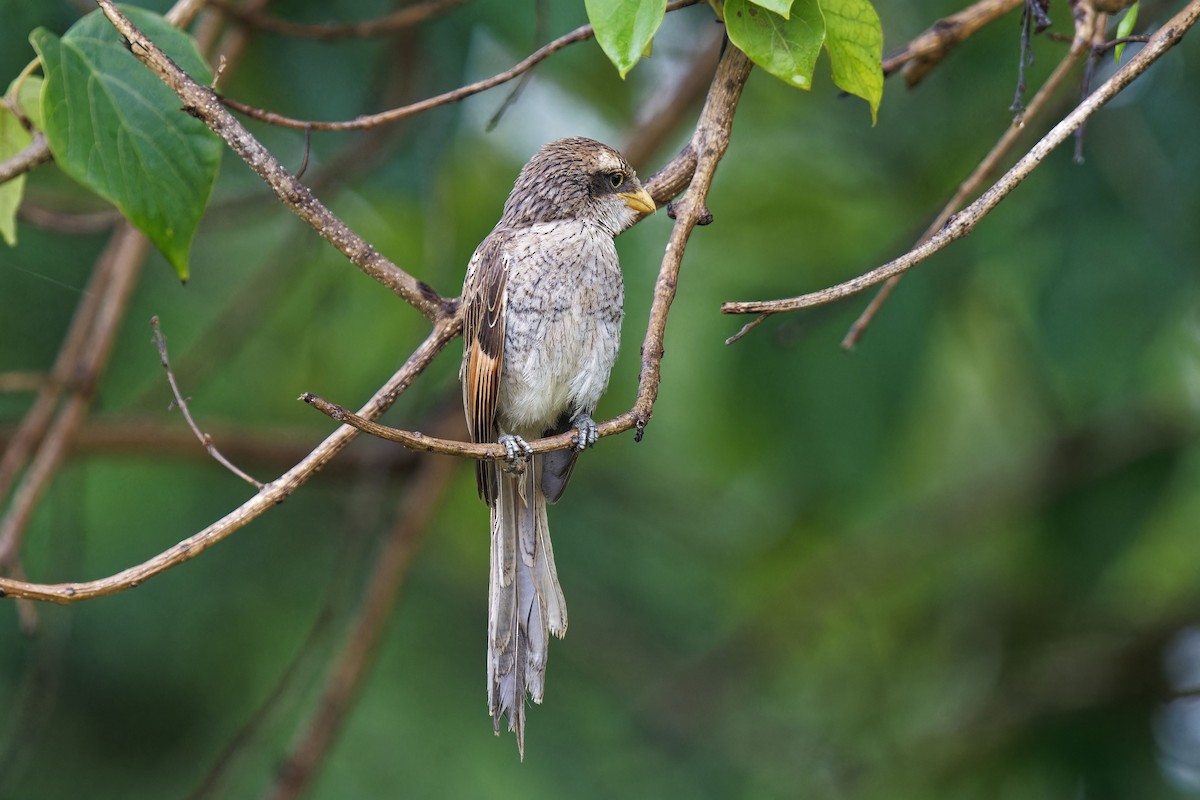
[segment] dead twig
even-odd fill
[[[983,27],[1021,5],[1025,0],[980,0],[967,8],[954,14],[936,21],[933,25],[902,48],[883,58],[883,72],[886,77],[902,69],[907,86],[914,87],[956,47]]]
[[[157,349],[159,353],[161,365],[164,369],[174,398],[174,404],[178,406],[189,427],[205,449],[215,460],[235,475],[258,489],[262,488],[263,484],[230,462],[213,444],[211,436],[201,430],[195,421],[181,392],[169,362],[165,337],[162,332],[159,320],[157,315],[150,320]]]

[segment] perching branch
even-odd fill
[[[256,120],[278,126],[305,130],[342,131],[365,129],[398,121],[443,105],[454,103],[512,80],[568,45],[589,39],[595,34],[591,25],[584,25],[550,42],[509,69],[490,77],[419,102],[371,115],[362,115],[351,120],[327,122],[300,120],[250,106],[228,98],[219,98],[225,105]],[[701,0],[674,0],[667,5],[668,12],[696,4]]]
[[[982,219],[1041,163],[1053,149],[1063,142],[1086,120],[1139,76],[1179,41],[1200,16],[1200,0],[1192,0],[1179,13],[1153,35],[1147,45],[1074,109],[974,203],[955,216],[932,238],[896,259],[846,282],[801,296],[777,300],[723,303],[720,311],[727,314],[770,314],[796,310],[829,303],[850,296],[908,270],[944,248],[953,241],[969,234]]]
[[[683,152],[647,182],[647,188],[658,204],[682,190],[681,180],[688,166],[692,166],[687,194],[675,206],[675,223],[663,257],[642,349],[642,361],[637,398],[631,410],[598,424],[598,436],[608,436],[636,428],[635,438],[640,441],[644,429],[650,418],[658,394],[664,334],[669,310],[675,296],[682,259],[690,234],[696,225],[711,218],[704,204],[717,166],[728,147],[734,114],[752,64],[740,50],[731,46],[726,48],[711,83],[707,99],[690,142]],[[332,418],[375,436],[398,442],[413,449],[494,461],[505,456],[505,450],[499,445],[452,441],[380,425],[306,392],[300,398]],[[527,442],[532,453],[542,453],[573,446],[577,433],[572,431]]]

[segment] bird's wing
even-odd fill
[[[495,422],[504,351],[506,290],[508,271],[508,258],[503,245],[506,238],[493,233],[477,249],[470,263],[464,286],[464,355],[462,367],[463,398],[469,432],[473,442],[494,442],[497,437]],[[479,495],[490,505],[494,503],[496,490],[493,463],[478,461],[476,466]]]

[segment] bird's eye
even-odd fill
[[[608,177],[610,185],[614,188],[620,188],[623,184],[625,180],[625,176],[620,172],[612,172]]]

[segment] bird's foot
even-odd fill
[[[505,450],[503,470],[508,473],[519,474],[524,471],[525,464],[533,455],[531,447],[521,436],[506,434],[499,437],[497,441]]]
[[[581,451],[586,448],[593,447],[598,438],[598,427],[594,420],[588,415],[581,413],[573,419],[571,425],[578,431],[578,437],[574,446],[575,451]]]

